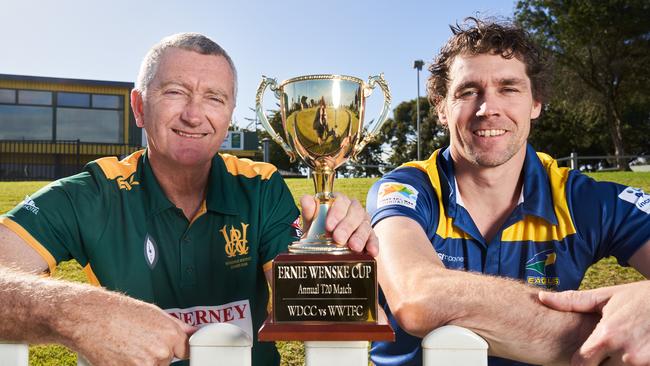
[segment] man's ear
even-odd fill
[[[533,99],[533,103],[530,116],[531,120],[535,120],[536,119],[540,116],[541,112],[543,106],[541,102],[534,100]]]
[[[448,124],[447,114],[446,114],[444,101],[439,101],[436,107],[436,110],[440,124],[444,125],[442,126],[447,126]]]
[[[136,125],[141,128],[145,127],[144,126],[143,96],[141,91],[134,89],[131,92],[130,97],[131,107],[136,121]]]

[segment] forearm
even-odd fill
[[[109,292],[86,285],[43,278],[7,269],[0,266],[0,316],[3,320],[0,324],[0,333],[4,339],[28,343],[60,343],[72,347],[75,341],[74,336],[77,332],[71,328],[65,328],[81,321],[75,314],[76,302],[92,293],[96,295]]]
[[[423,329],[429,331],[441,325],[450,324],[461,326],[473,330],[489,343],[489,352],[493,355],[538,364],[568,363],[572,355],[590,334],[599,319],[595,315],[560,312],[548,309],[539,302],[536,288],[508,279],[437,268],[427,282],[426,290],[421,292],[430,294],[429,299],[421,298],[419,304],[414,304],[411,308],[419,316]]]

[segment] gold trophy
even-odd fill
[[[307,165],[312,169],[318,207],[317,213],[305,238],[290,245],[289,249],[290,253],[319,253],[338,254],[351,253],[347,247],[336,245],[325,228],[325,219],[329,208],[334,199],[332,195],[335,174],[335,170],[351,158],[355,158],[365,145],[376,136],[385,121],[389,111],[391,99],[389,89],[382,75],[369,77],[368,84],[355,77],[339,75],[309,75],[290,79],[278,84],[274,78],[263,77],[256,95],[256,112],[263,126],[275,142],[281,146],[293,162],[298,154]],[[283,140],[269,123],[262,109],[263,93],[268,86],[280,101],[283,128],[288,144]],[[384,104],[380,115],[373,127],[368,133],[364,126],[365,100],[372,92],[377,84],[384,94]]]
[[[297,155],[311,168],[318,202],[317,212],[306,237],[289,245],[289,254],[280,254],[273,260],[272,299],[272,315],[259,331],[260,341],[283,340],[393,340],[394,335],[389,325],[378,323],[376,263],[370,255],[352,253],[346,245],[337,245],[325,228],[325,218],[334,198],[332,194],[336,169],[349,160],[355,158],[367,143],[377,135],[389,112],[391,98],[389,89],[382,75],[371,76],[367,82],[351,76],[321,74],[295,77],[278,84],[276,79],[263,76],[256,94],[256,112],[262,124],[273,140],[281,146],[293,162]],[[271,126],[263,111],[263,95],[268,87],[279,101],[285,140]],[[377,85],[383,91],[384,103],[379,116],[370,129],[364,126],[365,102]]]

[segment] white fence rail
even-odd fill
[[[218,323],[203,327],[190,338],[190,366],[230,365],[250,366],[252,341],[249,335],[236,326],[226,323]],[[444,326],[429,333],[422,341],[423,353],[423,366],[486,366],[488,345],[484,339],[467,329],[455,326]],[[327,365],[348,366],[368,366],[368,341],[328,342],[312,341],[305,343],[305,366],[323,366]],[[0,366],[29,366],[27,345],[0,341]],[[90,366],[80,356],[77,366]]]

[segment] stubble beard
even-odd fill
[[[472,163],[481,167],[489,168],[501,166],[507,162],[515,156],[521,147],[515,140],[509,142],[506,149],[502,151],[481,151],[472,146],[467,146],[467,155],[471,163]]]

